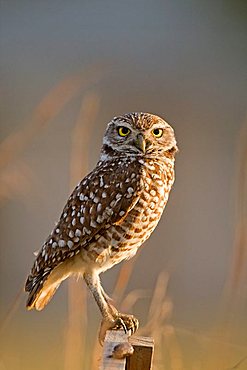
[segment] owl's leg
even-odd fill
[[[112,315],[115,319],[116,320],[116,324],[114,328],[112,329],[119,329],[123,328],[124,329],[126,333],[130,331],[131,335],[135,333],[137,330],[139,326],[139,322],[137,318],[135,316],[121,313],[112,305],[110,297],[105,293],[102,287],[102,294],[104,297],[109,307],[110,311]]]
[[[100,310],[103,317],[99,334],[99,340],[101,344],[103,343],[105,336],[107,330],[112,329],[119,329],[123,328],[126,332],[130,330],[132,334],[137,330],[138,326],[138,320],[134,316],[130,315],[120,314],[117,310],[113,305],[109,303],[109,299],[102,287],[100,281],[99,276],[96,274],[88,273],[84,273],[84,278],[88,287],[92,293]]]
[[[92,273],[84,273],[84,279],[87,285],[94,297],[98,306],[103,317],[99,334],[99,340],[102,345],[103,342],[105,337],[106,331],[115,327],[116,325],[116,320],[114,317],[113,311],[107,300],[105,298],[98,274]]]
[[[105,298],[101,284],[98,274],[92,273],[84,273],[84,279],[87,285],[94,297],[98,306],[103,317],[108,319],[113,320],[113,316],[111,312],[111,310],[107,301]]]

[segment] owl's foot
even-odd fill
[[[122,329],[127,333],[131,335],[135,333],[139,326],[139,322],[137,318],[136,318],[132,315],[117,313],[114,319],[108,318],[103,318],[100,329],[99,334],[99,340],[101,345],[103,344],[107,330],[120,330]]]
[[[130,333],[130,335],[133,335],[137,330],[139,326],[139,322],[138,320],[135,316],[126,314],[118,313],[115,320],[115,325],[113,328],[113,330],[125,329],[123,330],[127,333],[131,332]]]

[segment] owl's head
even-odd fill
[[[177,146],[174,131],[172,127],[168,123],[158,116],[147,113],[135,113],[128,113],[122,116],[114,117],[108,125],[103,141],[102,156],[106,159],[113,156],[125,156],[129,155],[141,157],[156,158],[170,157],[175,155],[177,151]]]

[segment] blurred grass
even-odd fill
[[[64,369],[68,370],[72,369],[77,370],[81,370],[81,365],[86,356],[87,350],[86,345],[87,345],[85,332],[87,332],[87,289],[82,280],[79,285],[75,280],[70,279],[68,283],[68,323],[65,336],[66,340],[65,347],[65,352]],[[88,166],[90,151],[90,137],[99,109],[100,99],[98,94],[93,91],[88,93],[84,96],[76,123],[72,132],[71,143],[71,154],[70,167],[71,189],[86,175],[89,169]]]

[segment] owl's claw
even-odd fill
[[[134,334],[137,330],[139,326],[139,322],[137,318],[132,315],[118,313],[115,323],[115,327],[113,327],[113,330],[117,330],[123,328],[125,332],[126,333],[130,332],[130,335]]]
[[[126,325],[125,324],[125,323],[121,317],[119,317],[115,320],[115,324],[113,328],[111,329],[116,330],[118,330],[123,329],[126,335],[128,332],[128,330]]]
[[[136,318],[132,315],[117,313],[115,319],[111,319],[105,318],[102,320],[100,329],[99,334],[99,341],[102,346],[103,344],[107,330],[119,330],[123,329],[124,330],[126,334],[130,334],[131,335],[135,333],[139,326],[139,322],[137,318]]]

